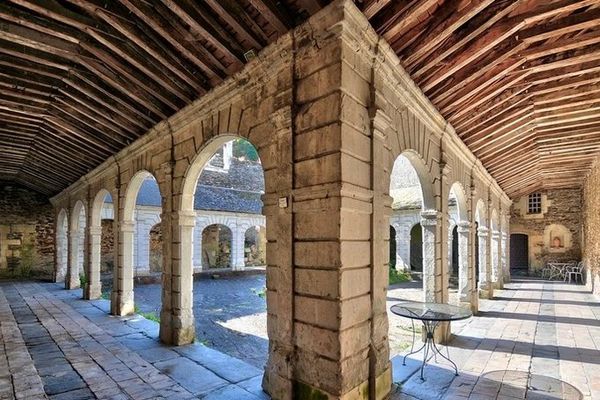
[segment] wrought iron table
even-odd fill
[[[420,375],[422,380],[424,380],[423,371],[425,364],[434,356],[438,354],[451,363],[455,369],[455,373],[458,377],[458,369],[455,363],[450,359],[448,349],[447,356],[442,353],[437,346],[434,340],[434,335],[436,327],[442,322],[446,322],[466,319],[472,317],[472,312],[467,309],[451,305],[439,303],[432,303],[410,302],[406,301],[392,306],[391,310],[394,314],[414,320],[420,320],[424,327],[426,333],[424,343],[418,350],[414,350],[415,333],[413,328],[413,351],[404,356],[403,365],[405,365],[406,357],[419,352],[424,349],[423,362],[420,369]],[[427,358],[430,350],[432,354],[430,358]]]

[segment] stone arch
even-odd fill
[[[456,223],[456,227],[450,227],[449,235],[450,237],[450,249],[455,249],[458,251],[458,300],[459,304],[468,304],[474,309],[473,290],[475,277],[475,265],[470,265],[469,258],[470,230],[471,226],[469,218],[467,198],[465,192],[461,183],[457,181],[450,186],[449,196],[453,195],[456,200],[456,208],[457,212]],[[457,246],[453,246],[453,241],[455,237],[455,231],[458,242]],[[452,250],[449,253],[449,264],[452,264]]]
[[[212,224],[205,227],[202,231],[202,258],[203,265],[209,268],[232,268],[232,253],[233,231],[228,225],[220,224]]]
[[[100,279],[101,261],[102,213],[104,205],[108,198],[113,198],[107,189],[100,189],[94,197],[91,205],[89,235],[90,244],[89,248],[90,254],[88,278],[84,290],[84,298],[89,299],[99,298],[101,295],[101,284]]]
[[[396,156],[393,160],[392,166],[389,170],[391,171],[391,176],[393,176],[396,165],[396,161],[401,157],[407,158],[409,162],[416,172],[421,189],[422,210],[436,210],[437,208],[435,198],[435,192],[433,184],[433,180],[428,167],[425,161],[421,156],[421,155],[414,150],[410,149],[411,150],[406,150]]]
[[[137,197],[140,189],[145,180],[151,177],[156,179],[152,173],[147,170],[140,170],[135,173],[127,184],[123,201],[122,211],[119,223],[119,239],[121,250],[120,249],[118,288],[120,292],[118,308],[113,307],[113,310],[118,309],[118,314],[123,315],[134,313],[134,304],[133,281],[134,270],[133,266],[134,254],[135,211]]]
[[[196,214],[194,208],[194,200],[198,181],[204,169],[214,154],[227,142],[241,138],[251,143],[257,151],[260,160],[265,159],[262,148],[257,146],[244,135],[235,135],[236,129],[226,133],[217,134],[204,143],[192,158],[183,175],[183,180],[178,193],[179,199],[175,205],[178,212],[178,227],[174,227],[173,234],[175,240],[179,242],[176,255],[177,261],[173,261],[172,269],[178,272],[178,283],[182,295],[177,303],[179,324],[185,327],[185,335],[161,324],[161,338],[167,342],[172,342],[172,336],[180,336],[176,341],[181,344],[194,339],[193,292],[192,280],[194,269],[194,229],[196,225]],[[171,311],[170,305],[163,304],[163,314]],[[265,179],[264,168],[263,170],[263,179]],[[268,217],[267,221],[274,220]],[[269,296],[267,296],[267,304],[269,301]],[[269,227],[269,221],[265,224]]]
[[[69,233],[70,253],[69,265],[66,282],[65,280],[67,289],[72,289],[80,287],[80,274],[84,272],[85,252],[86,207],[82,200],[77,200],[72,209]]]
[[[65,281],[68,269],[68,232],[69,230],[68,213],[66,209],[62,208],[58,213],[56,225],[56,259],[55,282],[63,282]]]

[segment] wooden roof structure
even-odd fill
[[[15,181],[47,194],[55,194],[137,138],[161,120],[176,112],[243,67],[248,50],[258,51],[326,5],[325,0],[8,0],[0,2],[0,180]],[[357,0],[357,5],[398,54],[404,67],[505,191],[513,197],[542,188],[579,187],[600,147],[600,0]]]

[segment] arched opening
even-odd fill
[[[100,297],[102,293],[102,282],[104,281],[104,293],[108,299],[108,294],[112,285],[112,276],[114,265],[114,235],[113,230],[114,218],[113,203],[111,194],[106,190],[102,189],[96,195],[92,204],[91,214],[91,224],[89,232],[90,248],[90,274],[84,293],[85,298],[91,299]],[[102,274],[104,274],[104,280],[102,279]]]
[[[163,269],[163,244],[162,225],[160,222],[151,227],[149,234],[149,272],[152,274],[158,273],[162,273]]]
[[[70,239],[71,258],[70,260],[66,282],[66,289],[72,289],[79,288],[86,282],[87,278],[85,274],[84,267],[85,248],[86,244],[85,240],[86,238],[85,232],[86,228],[86,212],[84,204],[80,201],[77,201],[72,211],[70,233],[69,231]]]
[[[472,299],[472,290],[474,278],[471,275],[469,263],[470,221],[469,223],[466,196],[461,184],[456,181],[451,187],[449,192],[448,207],[449,233],[448,231],[448,249],[449,301],[454,304],[461,305],[461,304],[474,306]]]
[[[244,235],[244,256],[245,266],[266,266],[266,229],[262,226],[252,226],[247,229]]]
[[[422,227],[420,223],[418,223],[412,227],[410,231],[410,270],[420,276],[423,272],[423,240]]]
[[[149,171],[140,171],[131,178],[126,190],[123,209],[123,216],[120,226],[120,241],[122,246],[121,259],[121,275],[113,284],[113,293],[116,291],[121,292],[119,296],[115,296],[121,300],[118,305],[112,307],[114,313],[125,315],[135,312],[134,301],[134,275],[148,275],[150,268],[149,257],[150,231],[153,226],[160,222],[162,199],[157,181]],[[136,284],[136,291],[148,280]],[[156,315],[160,306],[156,306],[152,310]],[[145,298],[147,290],[144,289],[141,297]],[[155,280],[160,282],[160,273]]]
[[[499,219],[497,211],[493,209],[491,214],[490,223],[490,240],[490,276],[492,285],[496,286],[499,282],[501,276],[500,255],[500,239],[501,235],[500,232]]]
[[[213,140],[199,153],[186,172],[181,197],[179,224],[182,293],[186,293],[183,304],[177,306],[194,316],[197,340],[213,348],[262,368],[267,361],[268,347],[266,301],[266,232],[269,228],[262,213],[262,196],[265,190],[264,173],[257,149],[245,139],[232,136],[219,136]],[[194,272],[202,276],[219,277],[215,279],[191,279]]]
[[[218,224],[214,224],[206,227],[202,232],[202,264],[204,269],[214,269],[231,268],[232,264],[231,251],[232,253],[232,232],[230,228],[224,225]]]
[[[415,152],[409,151],[398,156],[394,162],[390,179],[389,193],[392,199],[392,213],[390,217],[390,275],[388,293],[388,307],[402,300],[423,301],[432,301],[434,296],[435,242],[434,238],[437,220],[437,215],[430,175],[422,159]],[[405,351],[412,344],[413,326],[409,321],[391,316],[389,325],[390,353],[392,357]],[[414,325],[415,333],[420,332],[420,326]]]
[[[510,274],[517,276],[527,276],[529,269],[529,240],[528,235],[524,234],[515,233],[510,235]]]
[[[484,298],[490,298],[490,288],[491,272],[488,257],[490,235],[487,223],[487,215],[485,206],[483,200],[480,199],[477,203],[475,216],[477,237],[476,244],[476,256],[477,260],[476,265],[477,285],[479,297]]]
[[[64,282],[67,274],[68,260],[68,217],[66,209],[61,209],[57,217],[56,240],[56,267],[55,282]]]

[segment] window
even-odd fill
[[[541,193],[533,193],[528,196],[528,206],[527,210],[528,214],[540,214],[542,211],[542,198]]]

